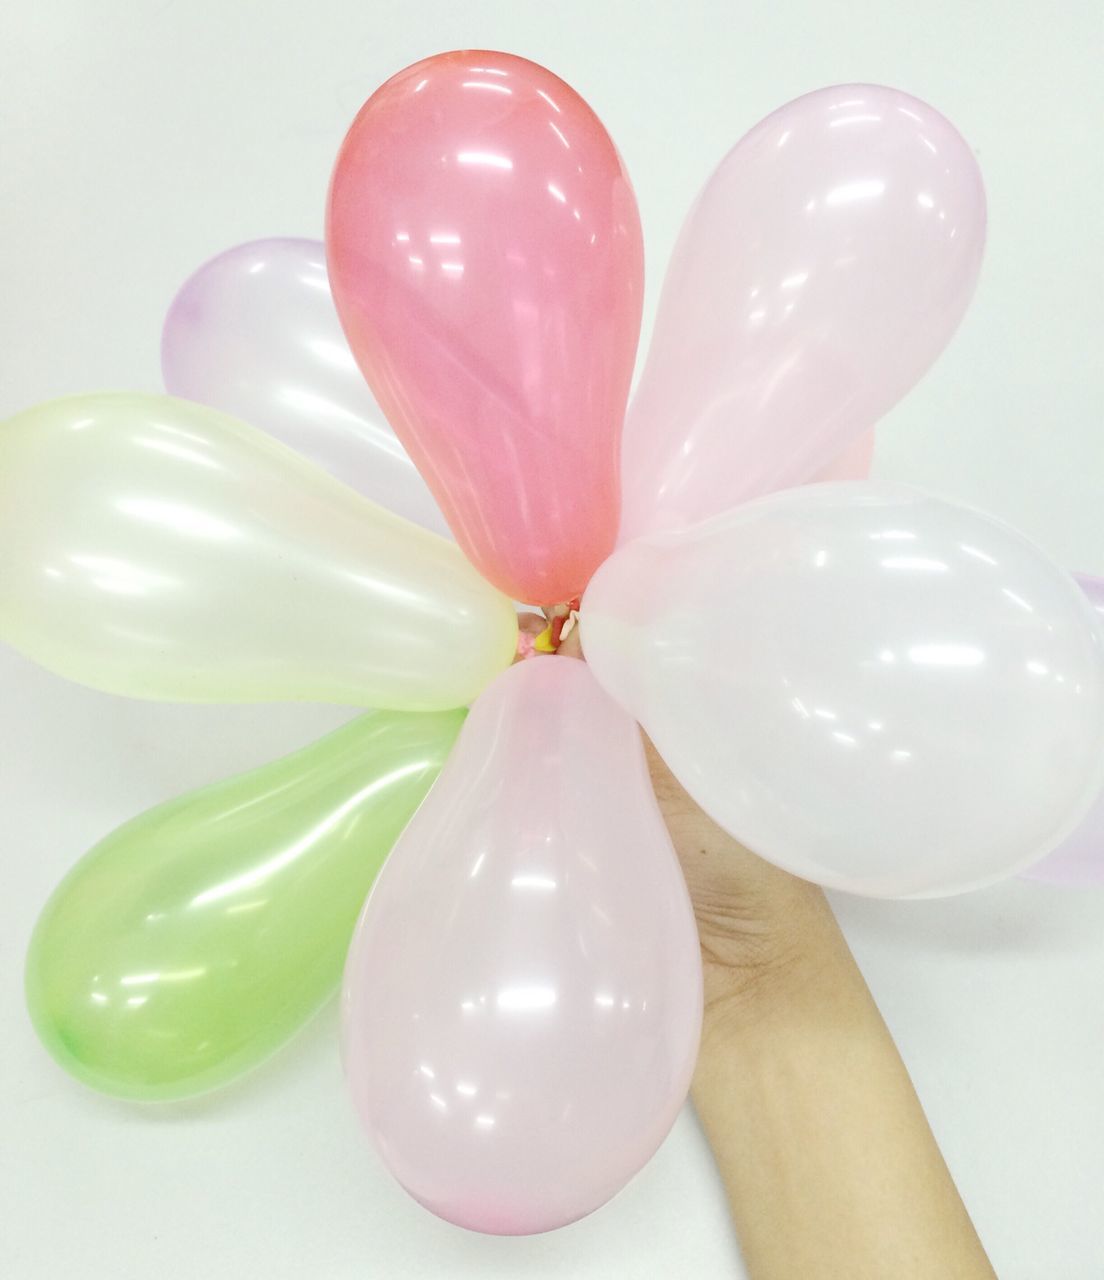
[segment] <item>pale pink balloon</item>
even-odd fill
[[[458,541],[484,575],[516,599],[544,605],[576,597],[614,545],[618,521],[620,434],[640,323],[643,253],[635,197],[618,153],[597,117],[574,91],[550,72],[517,56],[487,52],[454,52],[431,57],[396,75],[372,96],[357,116],[339,152],[330,190],[326,236],[330,284],[351,348],[386,415],[435,495]]]
[[[679,865],[650,785],[637,726],[601,690],[585,663],[565,657],[537,657],[505,671],[477,700],[443,772],[393,850],[365,906],[348,959],[343,997],[343,1045],[346,1071],[356,1107],[384,1162],[412,1196],[439,1216],[467,1228],[498,1234],[538,1233],[583,1217],[616,1193],[659,1147],[686,1097],[697,1053],[702,1007],[700,951],[694,919]]]
[[[1104,886],[1104,792],[1074,832],[1050,854],[1023,874],[1023,878],[1045,883],[1074,887]],[[1104,578],[1075,574],[1075,578],[1100,616],[1102,626],[1104,626]]]
[[[812,482],[816,483],[861,480],[869,478],[874,456],[875,440],[875,433],[871,431],[860,438],[857,442],[832,460],[812,477]]]
[[[665,280],[651,350],[626,422],[623,447],[623,540],[648,532],[685,527],[762,494],[805,482],[854,444],[922,375],[952,336],[974,290],[984,245],[986,208],[981,176],[969,145],[937,111],[907,94],[887,88],[854,85],[818,90],[783,107],[762,121],[726,156],[694,204],[681,233]]]

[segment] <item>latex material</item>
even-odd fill
[[[875,445],[875,433],[870,431],[819,471],[810,482],[818,483],[869,479],[873,460]]]
[[[585,664],[565,657],[537,657],[506,671],[476,702],[442,776],[397,845],[366,906],[349,955],[343,998],[344,1058],[354,1102],[382,1158],[405,1188],[431,1211],[466,1228],[502,1234],[537,1233],[575,1220],[607,1200],[647,1161],[671,1126],[689,1088],[699,1039],[702,993],[698,937],[681,872],[650,786],[637,726],[601,692]]]
[[[182,286],[167,315],[162,336],[162,364],[165,387],[172,394],[217,408],[267,431],[375,502],[425,527],[447,535],[447,525],[431,494],[374,400],[349,349],[330,294],[323,243],[314,240],[276,238],[256,241],[229,249],[204,265]]]
[[[1045,883],[1075,887],[1104,886],[1104,790],[1076,830],[1042,861],[1030,867],[1023,873],[1025,878]],[[1104,579],[1078,574],[1075,578],[1098,614],[1102,626],[1104,626]]]
[[[986,208],[981,177],[970,147],[936,110],[896,89],[849,85],[812,92],[769,115],[728,153],[699,196],[684,225],[665,280],[649,356],[624,429],[623,540],[649,531],[683,527],[773,490],[803,483],[852,444],[916,382],[949,340],[973,293],[983,250]]]
[[[399,73],[376,92],[358,114],[339,153],[331,184],[326,237],[333,294],[353,351],[386,414],[435,494],[460,544],[485,576],[517,600],[544,605],[574,599],[614,543],[618,521],[620,433],[639,329],[642,298],[642,242],[635,198],[615,146],[587,104],[564,82],[532,62],[500,52],[455,52],[429,58]]]
[[[110,834],[80,861],[49,900],[32,938],[25,971],[28,1005],[37,1032],[50,1053],[67,1071],[96,1089],[131,1099],[164,1100],[186,1097],[225,1083],[263,1060],[298,1029],[338,987],[349,938],[365,895],[388,850],[433,781],[459,729],[463,711],[428,714],[370,712],[290,757],[159,805]]]
[[[205,408],[169,397],[119,394],[75,397],[33,408],[0,425],[0,637],[59,674],[117,693],[179,701],[296,699],[429,710],[466,704],[514,656],[517,619],[511,604],[476,574],[454,545],[366,501],[263,433]]]
[[[620,548],[596,574],[582,602],[581,640],[599,682],[642,724],[679,780],[713,818],[757,853],[808,879],[875,897],[933,895],[965,890],[1015,873],[1066,837],[1104,784],[1104,636],[1074,581],[1019,535],[980,514],[895,485],[824,484],[775,494],[684,531],[639,539]]]

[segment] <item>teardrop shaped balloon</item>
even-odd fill
[[[307,700],[427,711],[463,705],[511,660],[517,644],[513,605],[478,576],[454,545],[370,503],[262,432],[198,405],[164,396],[103,394],[52,401],[0,424],[0,637],[45,666],[76,681],[129,696],[184,701]]]
[[[756,125],[724,158],[688,214],[665,279],[651,349],[627,418],[624,437],[622,541],[650,531],[684,527],[768,492],[803,483],[856,441],[918,380],[950,339],[972,297],[985,243],[986,203],[980,172],[970,147],[938,111],[901,91],[869,85],[846,85],[816,91],[787,104]]]
[[[26,993],[33,1024],[47,1049],[67,1072],[102,1092],[137,1100],[174,1100],[222,1085],[258,1064],[289,1038],[337,989],[349,939],[369,887],[392,844],[436,777],[462,723],[463,711],[424,714],[370,712],[288,758],[158,805],[108,835],[75,866],[47,903],[32,937],[26,968]]]
[[[642,238],[634,195],[619,155],[597,116],[567,84],[525,59],[501,53],[465,51],[433,56],[400,72],[377,91],[357,115],[338,156],[330,190],[325,241],[333,293],[351,348],[390,422],[429,484],[461,546],[484,575],[510,596],[534,605],[573,600],[614,544],[618,520],[620,433],[639,329],[642,298]]]
[[[344,1063],[356,1107],[382,1159],[409,1193],[432,1212],[464,1227],[500,1235],[548,1231],[587,1214],[612,1196],[650,1157],[672,1125],[689,1087],[699,1039],[702,1000],[700,950],[686,887],[651,788],[637,727],[599,688],[584,664],[567,657],[527,659],[499,677],[477,701],[442,776],[396,846],[357,927],[346,970],[343,1003]]]
[[[349,349],[334,306],[326,270],[324,244],[308,239],[272,238],[235,246],[207,262],[186,281],[174,299],[163,326],[161,355],[165,389],[171,394],[210,406],[266,431],[373,501],[425,527],[447,535],[447,525],[431,494],[374,400]]]
[[[582,601],[581,644],[599,682],[641,723],[678,779],[713,819],[760,855],[809,880],[867,895],[902,897],[959,892],[1013,874],[1055,847],[1076,825],[1104,784],[1104,635],[1073,579],[1016,532],[975,512],[893,484],[822,484],[772,495],[678,533],[657,534],[625,544],[600,568]]]
[[[1074,888],[1104,886],[1104,789],[1095,803],[1074,831],[1048,855],[1022,873],[1025,879]],[[1104,579],[1082,574],[1073,575],[1104,626]]]

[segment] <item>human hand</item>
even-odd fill
[[[814,953],[838,929],[821,889],[759,858],[712,821],[676,779],[646,735],[644,745],[654,791],[683,870],[697,921],[701,942],[707,1014],[715,1014],[763,995],[769,998],[791,981],[802,981],[806,970],[815,964]]]

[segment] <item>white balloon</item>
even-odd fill
[[[1072,830],[1104,786],[1104,637],[1074,580],[1016,532],[980,514],[893,484],[823,484],[775,494],[684,530],[638,539],[622,546],[596,573],[582,601],[581,637],[585,654],[601,684],[640,721],[682,784],[714,819],[754,851],[804,878],[869,896],[931,896],[973,889],[1018,871],[1054,847]]]

